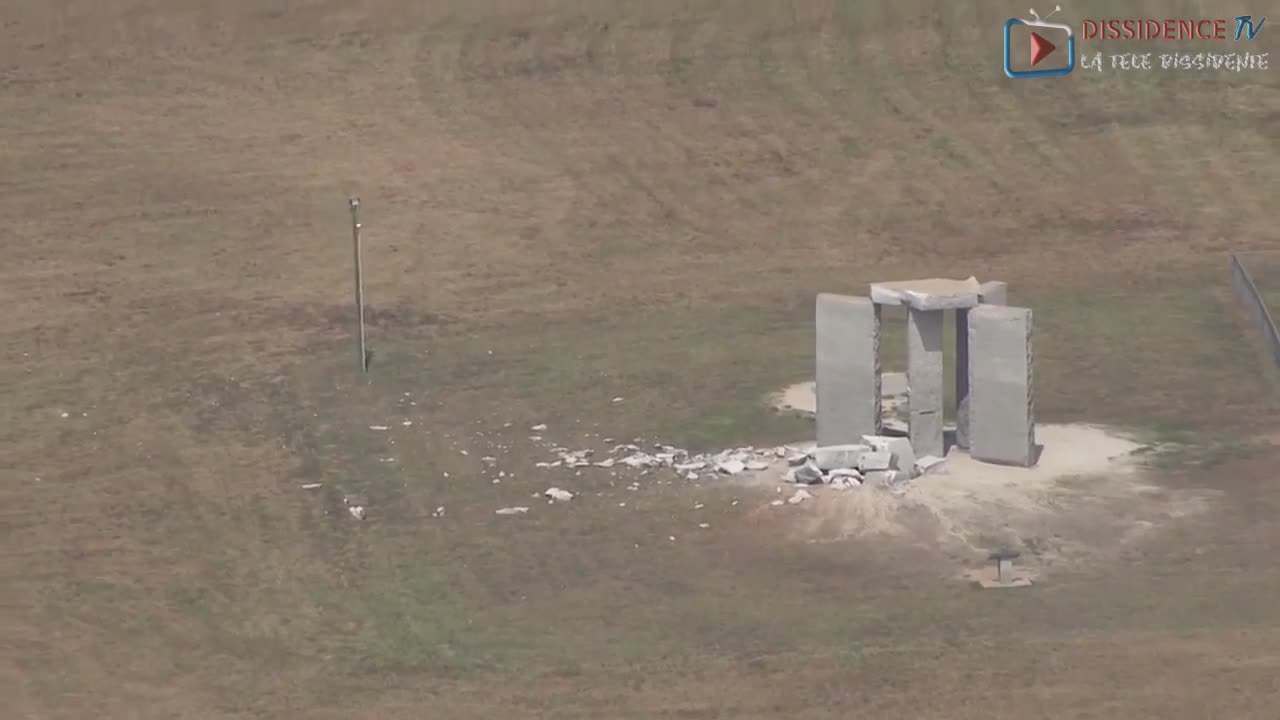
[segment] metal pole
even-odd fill
[[[368,357],[366,349],[365,312],[362,275],[361,242],[359,215],[359,197],[352,197],[349,201],[352,224],[354,263],[355,300],[358,323],[358,343],[359,361],[362,372],[367,372],[368,366]]]

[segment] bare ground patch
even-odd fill
[[[1086,424],[1039,424],[1035,432],[1042,451],[1034,468],[1009,467],[978,462],[962,451],[952,447],[943,470],[917,478],[896,488],[807,488],[817,496],[797,507],[769,505],[763,512],[790,510],[801,517],[789,522],[792,536],[814,542],[831,542],[859,538],[869,541],[889,537],[965,559],[1002,549],[1018,549],[1041,570],[1108,555],[1181,518],[1206,512],[1217,490],[1162,487],[1147,462],[1162,450],[1101,426]],[[805,381],[768,396],[775,409],[807,415],[814,413],[814,383]],[[882,405],[887,418],[905,405],[905,382],[900,373],[884,373]],[[761,473],[752,480],[763,485],[783,483],[780,474]]]

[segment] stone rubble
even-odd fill
[[[861,487],[894,487],[923,475],[943,472],[944,458],[925,456],[917,459],[908,438],[883,435],[863,435],[860,443],[817,447],[807,450],[791,446],[764,448],[746,447],[729,449],[716,453],[692,453],[687,450],[659,443],[642,448],[642,440],[638,438],[632,443],[616,443],[599,458],[593,449],[572,450],[559,446],[551,448],[557,459],[535,463],[538,468],[630,468],[645,476],[653,471],[666,470],[689,481],[718,476],[724,477],[763,472],[775,467],[786,466],[784,482],[797,485],[825,485],[845,490]],[[639,482],[633,482],[625,488],[634,492],[640,488]]]
[[[568,491],[555,487],[551,487],[543,493],[546,498],[553,502],[557,501],[562,502],[567,502],[573,499],[574,494]]]

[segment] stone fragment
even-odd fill
[[[792,496],[788,498],[786,502],[790,504],[799,504],[805,501],[813,498],[813,495],[804,489],[798,489]]]
[[[944,458],[930,455],[926,455],[918,459],[915,464],[915,470],[917,475],[925,475],[925,474],[941,472],[945,462]]]

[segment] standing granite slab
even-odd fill
[[[968,317],[969,375],[968,438],[971,457],[984,462],[1029,467],[1036,462],[1032,376],[1032,311],[1028,309],[984,304],[970,310]]]
[[[963,449],[969,449],[969,385],[968,308],[956,308],[955,313],[955,364],[954,371],[955,391],[956,445]],[[983,304],[1003,305],[1007,303],[1007,283],[1000,281],[990,281],[979,285],[979,302]]]
[[[908,404],[909,422],[908,431],[912,447],[917,455],[945,456],[944,435],[944,369],[943,334],[944,314],[943,310],[919,310],[913,307],[908,309]]]
[[[816,390],[817,442],[819,446],[857,444],[863,435],[879,435],[881,411],[879,343],[881,318],[880,308],[868,298],[821,293],[817,298],[815,319],[816,337]]]

